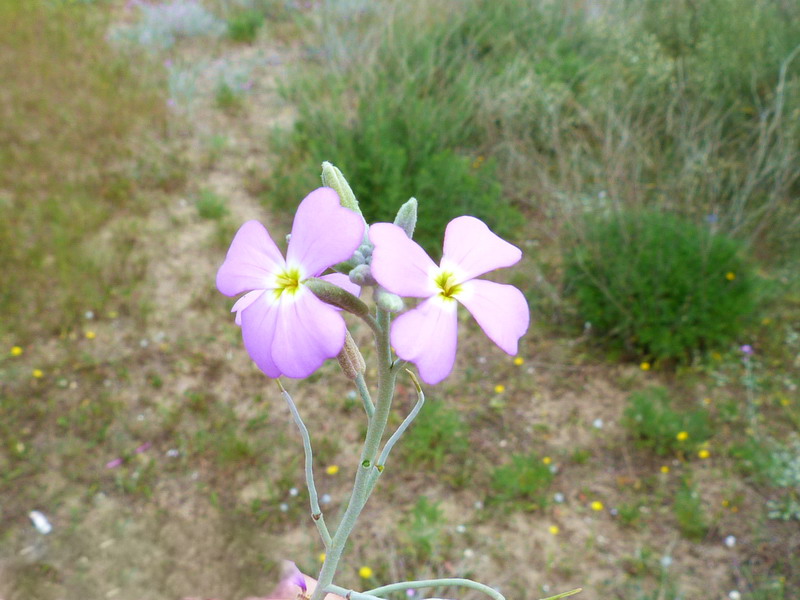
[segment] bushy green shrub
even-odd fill
[[[554,476],[550,467],[534,452],[526,454],[512,454],[510,463],[496,467],[492,474],[490,501],[516,504],[521,508],[530,510],[544,506],[547,502],[547,496],[546,491],[552,482]]]
[[[605,342],[626,352],[649,358],[688,361],[696,352],[721,347],[737,337],[756,307],[756,282],[752,267],[744,257],[742,245],[732,239],[673,215],[651,211],[631,211],[586,219],[582,231],[576,233],[574,244],[568,244],[565,260],[565,293],[576,301],[581,322],[589,322],[594,332],[604,337]]]
[[[248,43],[252,43],[255,39],[259,29],[264,25],[264,16],[260,11],[254,10],[245,10],[243,11],[234,13],[227,21],[228,35],[233,41]]]
[[[623,421],[626,428],[639,445],[651,449],[660,456],[674,453],[692,451],[712,436],[712,431],[708,411],[702,408],[698,408],[686,411],[679,411],[673,408],[667,389],[660,387],[653,387],[630,394]]]

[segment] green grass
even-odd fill
[[[0,60],[0,76],[4,83],[0,92],[0,204],[4,216],[0,221],[0,275],[4,281],[0,294],[0,339],[25,340],[35,332],[60,331],[69,327],[88,309],[99,311],[115,302],[114,293],[127,289],[135,278],[135,265],[125,265],[125,255],[113,251],[96,253],[93,235],[111,219],[142,213],[147,204],[140,198],[143,188],[180,186],[182,171],[157,145],[166,120],[165,99],[151,64],[116,54],[104,40],[107,22],[95,8],[88,5],[11,1],[0,6],[0,34],[7,44]]]

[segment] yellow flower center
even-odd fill
[[[299,291],[301,283],[301,274],[299,269],[295,268],[290,268],[278,274],[276,278],[276,287],[274,291],[276,298],[280,298],[285,293],[292,295],[296,294]]]
[[[439,296],[444,299],[453,300],[463,289],[461,285],[457,283],[457,279],[454,273],[446,271],[441,271],[434,279],[436,286],[440,289]]]

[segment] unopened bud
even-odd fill
[[[366,259],[371,258],[374,247],[374,245],[368,240],[360,246],[357,251]]]
[[[329,162],[326,161],[322,163],[322,182],[324,186],[329,187],[335,190],[339,196],[341,205],[358,213],[362,214],[357,200],[350,186],[340,170]]]
[[[343,309],[356,315],[362,317],[369,315],[369,307],[361,300],[349,292],[338,286],[318,278],[310,278],[304,282],[313,293],[324,302]]]
[[[417,200],[412,197],[405,203],[400,208],[394,221],[394,224],[402,228],[410,239],[411,237],[412,239],[415,228],[417,219]]]
[[[364,264],[366,261],[363,254],[357,250],[348,260],[337,264],[333,266],[333,269],[338,272],[347,274],[353,269],[358,266]]]
[[[357,266],[349,272],[350,281],[357,285],[364,287],[365,286],[373,286],[377,283],[372,275],[370,266],[366,264],[362,264]]]
[[[346,334],[344,346],[337,356],[337,359],[343,372],[348,379],[355,380],[359,374],[363,374],[366,369],[366,364],[364,359],[350,333],[346,329]]]
[[[382,310],[391,313],[396,313],[402,311],[404,308],[404,303],[401,297],[388,291],[380,287],[376,287],[373,296],[378,307]]]

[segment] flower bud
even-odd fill
[[[396,313],[401,311],[405,308],[404,303],[401,297],[388,291],[381,287],[376,287],[373,296],[376,303],[381,310],[392,313]]]
[[[367,259],[371,257],[374,247],[372,243],[368,240],[360,246],[357,251],[365,258],[365,262],[367,262],[366,258]]]
[[[364,264],[354,267],[349,273],[350,280],[355,284],[361,286],[372,286],[376,285],[376,282],[372,276],[369,265]]]
[[[394,221],[394,224],[402,228],[410,239],[413,237],[413,233],[415,229],[417,218],[417,200],[412,197],[405,203],[400,208]]]
[[[337,359],[343,372],[348,379],[355,380],[359,374],[363,374],[366,369],[366,364],[364,359],[350,333],[346,329],[346,334],[344,346],[337,356]]]
[[[335,271],[346,274],[360,265],[362,265],[367,261],[361,252],[356,250],[349,260],[337,264],[332,267]]]
[[[370,314],[369,307],[361,300],[349,292],[338,286],[323,280],[315,278],[310,278],[303,283],[319,298],[325,302],[334,306],[341,308],[358,316],[364,317]]]
[[[329,187],[335,190],[339,196],[341,205],[362,215],[359,205],[351,188],[340,170],[329,162],[326,161],[322,163],[322,182],[324,186]]]

